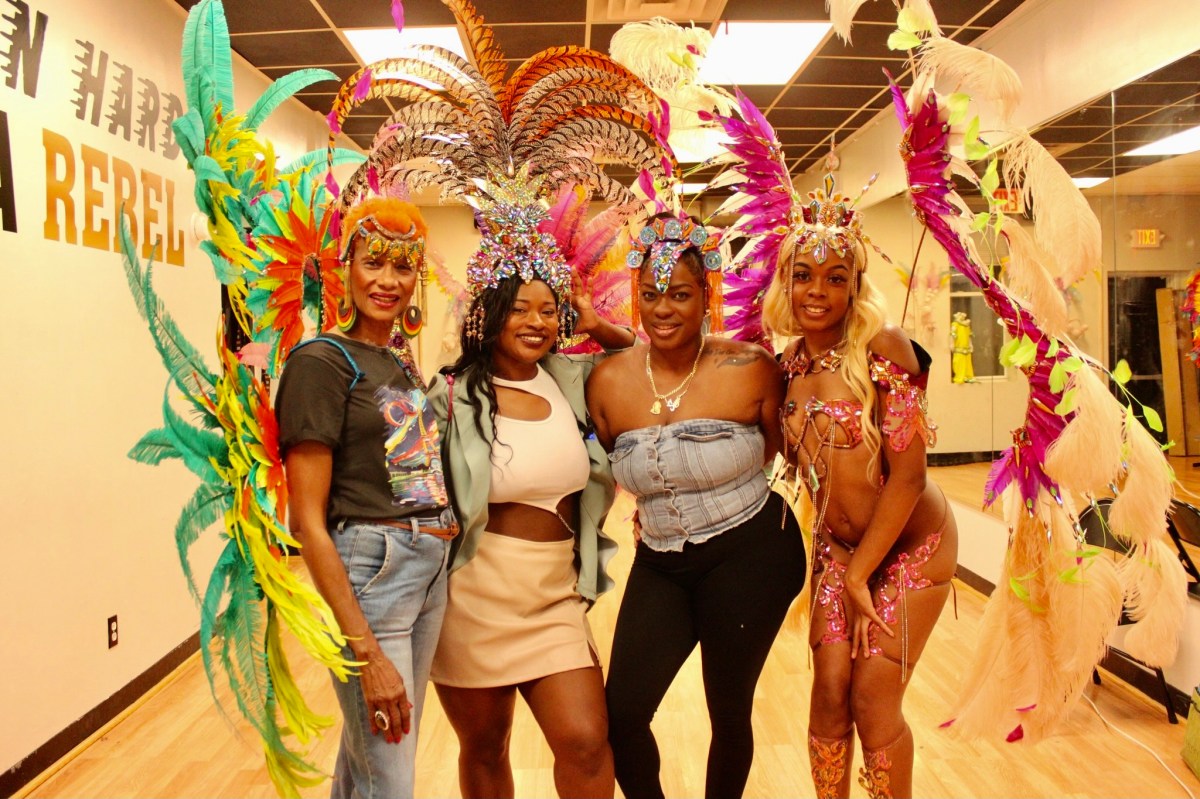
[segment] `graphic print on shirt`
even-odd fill
[[[436,418],[425,393],[419,389],[401,389],[382,386],[375,394],[387,425],[385,436],[385,456],[394,505],[405,508],[420,509],[443,507],[450,503],[444,479]]]

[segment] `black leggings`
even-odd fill
[[[663,796],[659,775],[660,756],[649,725],[668,687],[698,642],[701,648],[703,679],[712,732],[705,790],[707,798],[734,799],[742,795],[753,759],[752,702],[757,680],[790,604],[802,589],[806,573],[805,553],[798,524],[778,494],[772,493],[763,509],[750,520],[701,544],[685,544],[683,552],[657,552],[642,544],[638,545],[616,625],[606,693],[609,711],[609,736],[613,751],[617,780],[627,799]],[[786,525],[780,530],[780,519],[786,513]]]

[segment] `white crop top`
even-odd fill
[[[539,365],[536,377],[526,381],[513,381],[493,376],[493,384],[523,391],[545,399],[551,407],[547,418],[535,421],[520,420],[496,414],[495,421],[496,440],[492,444],[490,503],[518,502],[555,513],[559,502],[565,497],[582,490],[587,484],[591,469],[590,460],[571,406],[551,376]]]

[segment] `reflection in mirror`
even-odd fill
[[[1077,181],[1101,222],[1103,233],[1102,263],[1096,279],[1086,279],[1066,292],[1077,344],[1114,370],[1123,359],[1131,371],[1120,398],[1139,415],[1172,455],[1200,456],[1200,373],[1187,355],[1191,348],[1191,325],[1181,310],[1189,277],[1200,265],[1195,222],[1200,216],[1200,55],[1193,53],[1047,124],[1034,134]]]

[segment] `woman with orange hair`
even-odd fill
[[[416,736],[427,682],[445,608],[447,552],[458,527],[450,505],[442,469],[438,426],[406,341],[391,347],[393,327],[409,305],[424,262],[426,227],[415,206],[392,199],[371,199],[354,206],[344,219],[341,243],[345,296],[338,313],[337,331],[318,336],[293,350],[281,377],[276,405],[292,510],[307,567],[349,641],[346,657],[361,664],[358,674],[345,683],[333,680],[344,722],[332,789],[333,797],[412,797]]]

